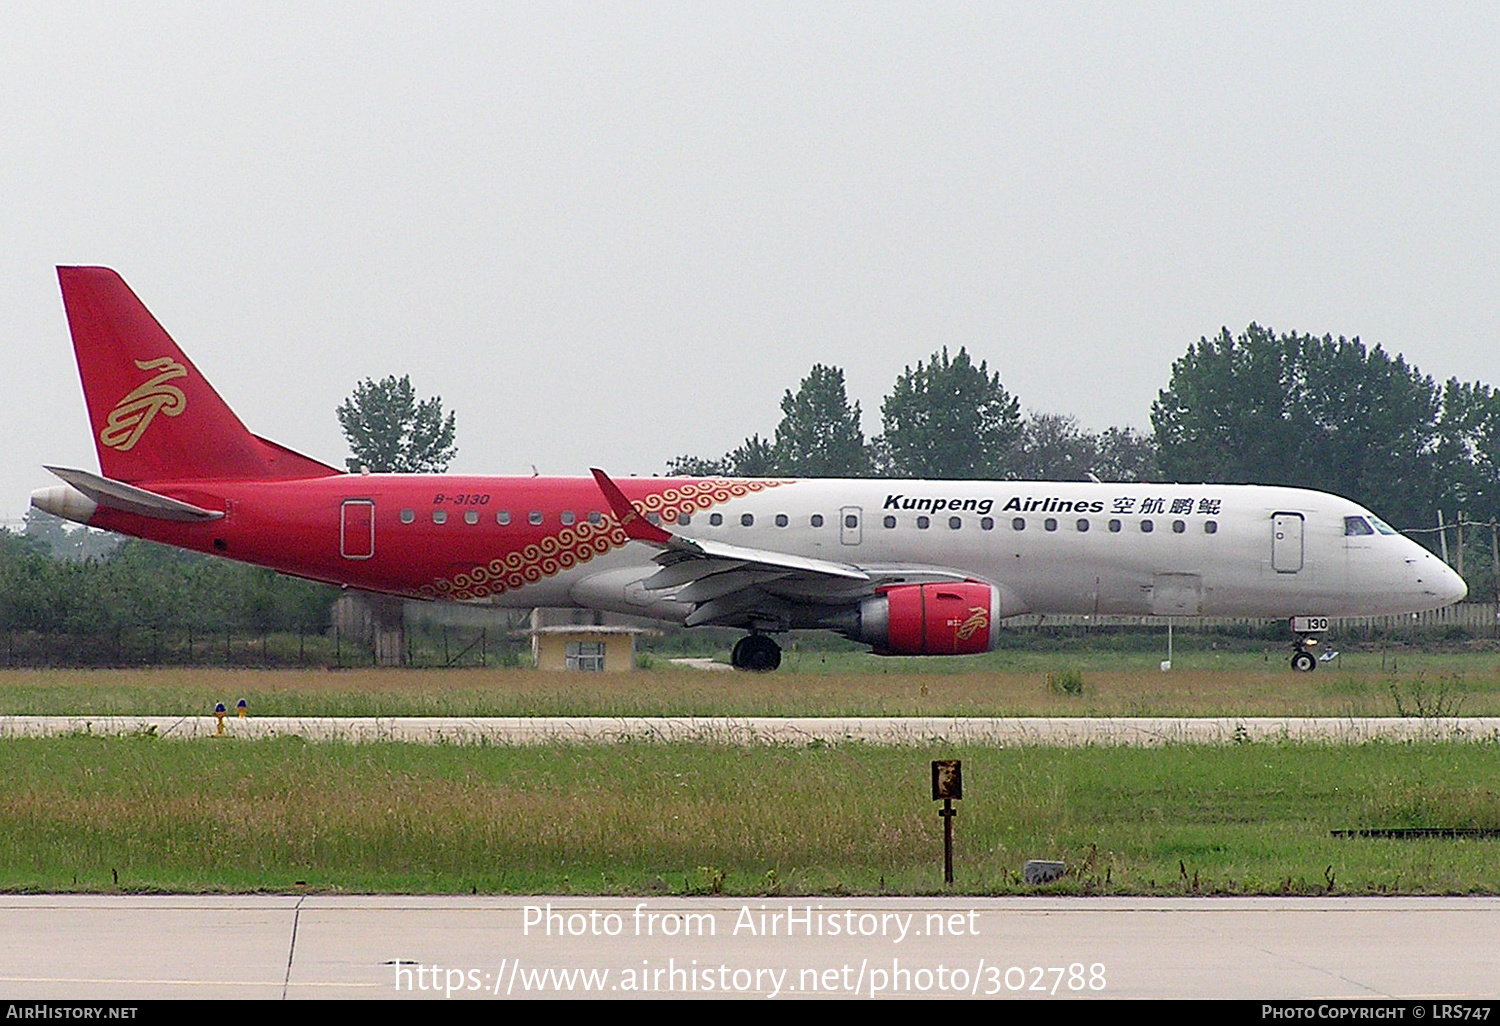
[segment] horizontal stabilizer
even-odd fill
[[[188,522],[215,520],[224,517],[225,512],[206,509],[137,487],[80,470],[48,466],[47,469],[100,506],[162,520]]]

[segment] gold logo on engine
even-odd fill
[[[980,630],[988,628],[989,622],[988,611],[982,607],[970,607],[969,615],[958,627],[956,633],[957,638],[961,640],[967,640]]]
[[[184,366],[166,357],[153,360],[134,362],[142,371],[159,371],[156,375],[132,391],[119,401],[109,414],[105,426],[99,431],[99,439],[103,445],[122,452],[132,450],[158,413],[174,416],[181,414],[188,403],[181,389],[165,382],[187,376]]]

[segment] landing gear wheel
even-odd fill
[[[774,640],[764,635],[752,634],[743,638],[734,646],[731,656],[731,662],[734,669],[756,672],[769,672],[777,669],[781,661],[781,650]]]
[[[1304,650],[1300,650],[1291,657],[1291,666],[1294,671],[1301,672],[1311,672],[1316,668],[1317,660],[1311,653]]]

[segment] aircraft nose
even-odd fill
[[[1461,601],[1467,594],[1467,586],[1464,580],[1453,570],[1445,567],[1446,572],[1444,578],[1437,583],[1437,590],[1445,605]]]

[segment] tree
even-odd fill
[[[787,390],[781,404],[783,418],[776,431],[773,448],[776,471],[780,475],[796,477],[859,477],[869,475],[870,462],[860,424],[861,412],[857,402],[851,406],[848,402],[843,370],[815,364],[795,394]]]
[[[408,376],[389,376],[378,382],[368,378],[358,384],[350,397],[338,407],[337,414],[353,454],[345,461],[352,472],[365,467],[375,472],[418,473],[442,473],[456,454],[454,413],[444,415],[440,396],[418,401]]]
[[[1022,432],[1019,402],[1002,387],[998,372],[991,375],[983,362],[976,368],[964,348],[950,361],[946,347],[927,363],[905,368],[882,405],[884,431],[879,448],[888,464],[888,471],[897,476],[942,479],[999,479],[1007,476],[1007,461]]]
[[[1173,365],[1171,381],[1152,406],[1161,473],[1168,480],[1282,484],[1334,492],[1371,506],[1400,527],[1432,524],[1442,476],[1433,462],[1438,450],[1440,397],[1433,380],[1378,347],[1368,350],[1357,339],[1283,335],[1252,323],[1238,338],[1225,329],[1214,339],[1203,338]]]

